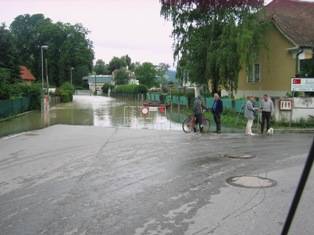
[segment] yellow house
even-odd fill
[[[314,2],[307,2],[288,0],[275,0],[266,6],[266,15],[271,21],[271,25],[266,31],[264,37],[265,46],[261,49],[257,60],[248,71],[243,68],[240,72],[236,97],[244,97],[250,95],[261,97],[264,93],[272,96],[280,97],[284,96],[291,91],[291,78],[296,76],[302,69],[303,61],[312,61],[309,66],[314,66],[313,56],[314,50]],[[308,75],[313,77],[313,74]]]

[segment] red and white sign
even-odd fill
[[[293,110],[292,109],[292,100],[280,100],[280,110],[287,111]]]
[[[291,91],[311,92],[313,92],[314,90],[314,78],[292,78],[291,81]]]
[[[143,115],[148,115],[149,111],[149,108],[147,107],[143,107],[142,110],[141,110]]]

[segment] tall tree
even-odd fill
[[[125,68],[121,68],[117,70],[113,73],[115,73],[114,77],[116,85],[119,85],[128,84],[129,73],[128,72]]]
[[[108,67],[103,60],[99,59],[98,59],[95,64],[94,69],[95,73],[99,75],[108,74],[109,70],[108,71]]]
[[[43,38],[43,34],[40,30],[51,23],[51,19],[45,18],[43,14],[38,14],[30,15],[28,14],[24,15],[17,16],[10,26],[11,31],[14,37],[14,42],[16,46],[18,56],[20,61],[22,65],[26,65],[32,72],[37,78],[40,77],[41,66],[40,59],[40,46],[45,43],[41,40]]]
[[[122,55],[121,60],[123,60],[127,67],[128,65],[129,69],[132,63],[130,62],[132,62],[130,57],[127,55],[124,56],[123,57]]]
[[[157,72],[155,67],[152,63],[146,62],[142,63],[144,64],[138,66],[135,70],[135,75],[138,80],[139,80],[140,84],[142,84],[150,88],[154,86],[158,85],[157,80]]]
[[[200,0],[161,0],[162,5],[161,14],[167,19],[171,20],[173,24],[174,52],[174,56],[178,61],[178,75],[182,81],[188,76],[191,81],[199,84],[206,85],[211,81],[212,88],[212,92],[218,92],[220,84],[231,91],[237,90],[237,84],[238,76],[241,66],[249,67],[256,57],[261,43],[262,34],[266,24],[259,15],[261,15],[264,0],[214,0],[210,1]]]
[[[82,80],[81,78],[86,75],[92,70],[92,63],[94,55],[92,42],[87,37],[89,31],[80,24],[70,25],[72,24],[58,22],[54,24],[49,18],[45,18],[43,14],[27,15],[21,15],[15,18],[10,27],[17,50],[17,54],[22,65],[26,65],[33,73],[37,78],[41,78],[41,58],[40,47],[43,45],[48,45],[48,49],[44,53],[45,58],[48,60],[48,66],[50,83],[60,86],[64,81],[70,81],[71,68],[75,67],[73,80],[74,84],[81,84]]]
[[[113,57],[109,63],[109,73],[111,73],[115,70],[120,69],[127,66],[127,61],[122,58],[114,57]]]
[[[160,83],[163,85],[166,83],[166,77],[165,77],[167,72],[170,67],[168,64],[164,63],[159,63],[156,67],[156,73]]]
[[[0,27],[0,79],[1,81],[6,80],[7,82],[14,83],[15,81],[19,76],[18,58],[16,55],[16,50],[15,46],[13,42],[13,38],[11,33],[6,27],[3,23]]]

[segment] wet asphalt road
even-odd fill
[[[175,131],[162,131],[106,128],[79,126],[56,125],[48,128],[0,139],[0,234],[106,234],[110,235],[129,234],[184,234],[253,235],[279,235],[314,134],[287,134],[283,135],[247,137],[241,134],[201,135],[191,135]],[[314,209],[314,177],[312,173],[290,234],[311,234],[314,229],[313,219]],[[225,183],[228,177],[240,175],[256,175],[270,178],[277,181],[277,185],[271,188],[257,189],[235,187]],[[254,154],[256,158],[243,160],[225,158],[224,154]]]

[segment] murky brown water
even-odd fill
[[[124,99],[116,99],[108,97],[98,96],[85,96],[74,96],[73,102],[64,104],[60,104],[51,108],[49,115],[44,122],[44,119],[39,111],[33,111],[19,117],[9,120],[0,122],[0,136],[4,136],[32,130],[42,128],[48,125],[60,124],[81,125],[90,125],[104,127],[120,127],[141,128],[152,129],[175,130],[181,130],[181,123],[186,116],[182,114],[172,113],[161,113],[158,111],[151,111],[145,118],[141,113],[141,102],[136,100]]]

